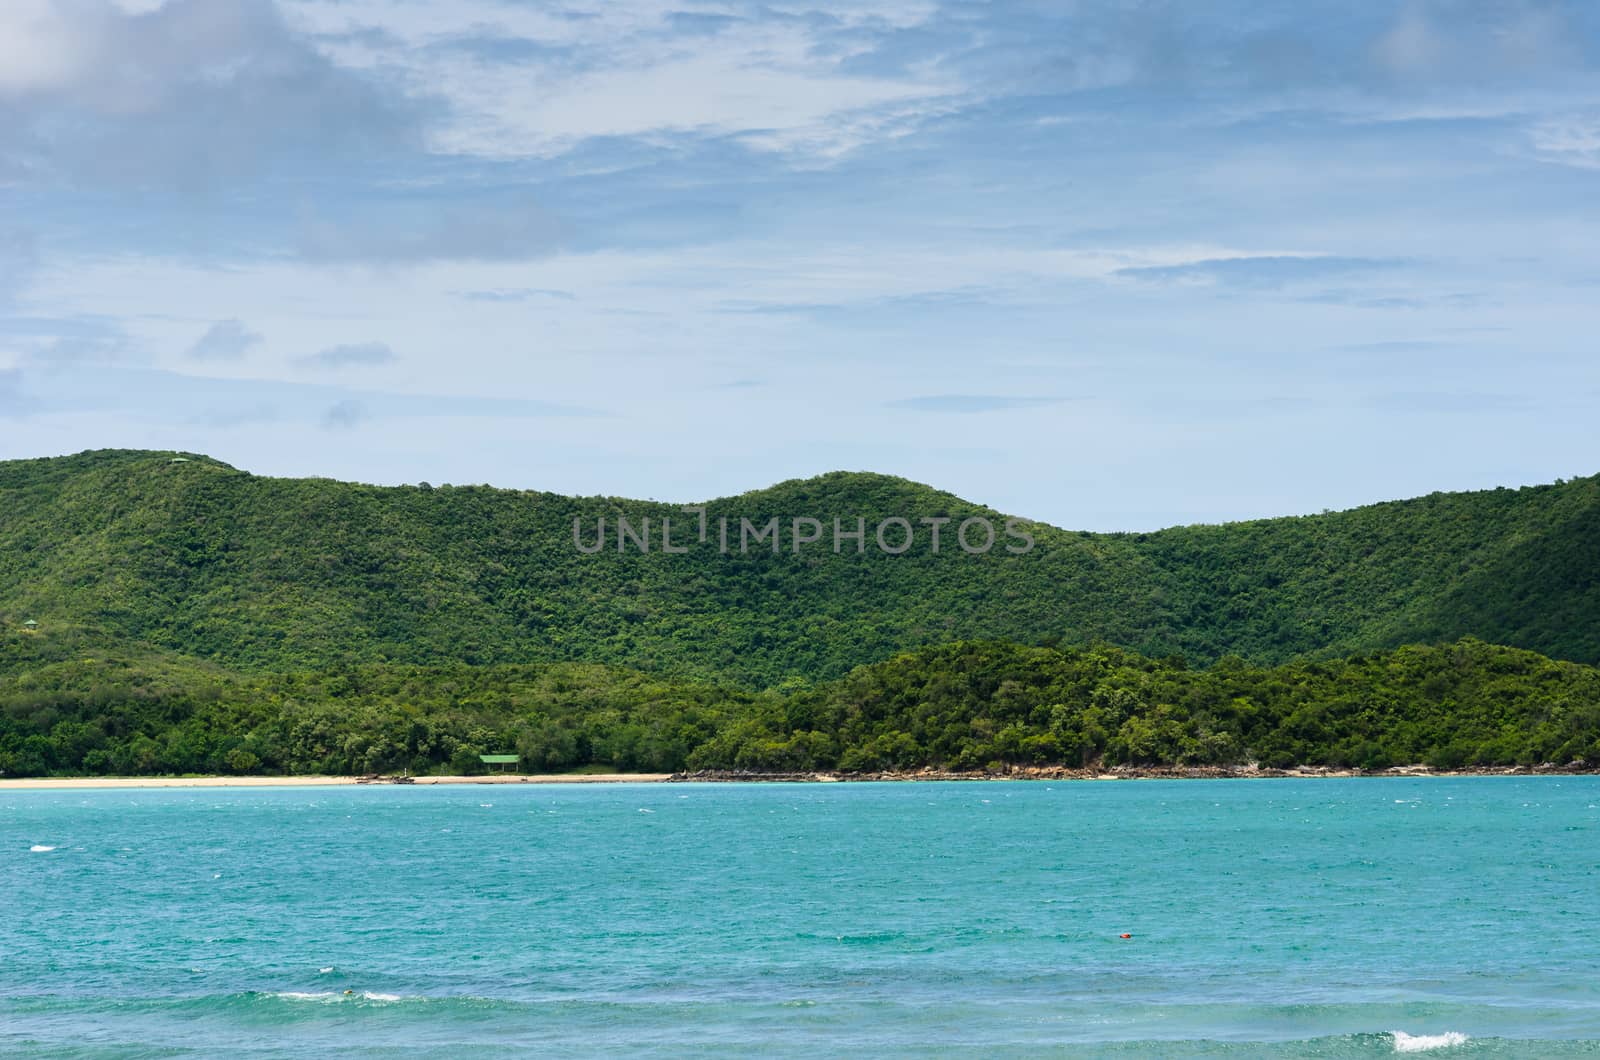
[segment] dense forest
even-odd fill
[[[1018,765],[1318,765],[1367,769],[1421,762],[1441,767],[1600,763],[1600,607],[1600,478],[1387,503],[1340,513],[1133,534],[1088,534],[1028,523],[987,551],[961,549],[955,532],[969,519],[1009,531],[1007,516],[900,479],[841,472],[705,504],[707,535],[680,505],[425,484],[398,488],[255,477],[199,455],[116,451],[0,464],[0,773],[6,775],[471,772],[483,753],[514,751],[528,770],[980,770]],[[899,516],[917,539],[897,555],[879,546],[873,527]],[[866,526],[864,543],[829,541],[832,519]],[[740,527],[763,528],[777,517],[777,534],[741,550]],[[815,518],[819,542],[795,543],[791,518]],[[934,552],[924,519],[945,520],[943,550]],[[734,527],[731,548],[720,548],[720,520]]]
[[[0,462],[0,631],[23,628],[126,650],[158,649],[247,671],[300,671],[390,663],[491,665],[583,661],[763,689],[793,678],[824,682],[902,651],[974,637],[1084,645],[1101,640],[1156,658],[1178,653],[1198,667],[1232,654],[1261,666],[1470,636],[1574,661],[1600,663],[1600,476],[1539,487],[1429,496],[1328,514],[1131,534],[1089,534],[1029,523],[1032,549],[965,554],[952,541],[959,522],[978,516],[1001,528],[1007,516],[914,483],[878,475],[836,473],[704,504],[710,519],[784,520],[782,548],[719,551],[715,524],[702,544],[682,506],[463,486],[380,487],[253,476],[199,455],[102,450],[65,458]],[[939,554],[924,535],[903,555],[880,552],[871,528],[889,518],[950,518]],[[865,521],[868,546],[790,548],[789,519]],[[636,528],[652,519],[651,552],[614,547],[619,518]],[[601,518],[608,520],[605,547],[591,556],[574,547],[574,519],[591,547]],[[666,518],[683,554],[662,553],[659,533]]]
[[[313,672],[242,674],[161,657],[16,658],[28,648],[10,644],[14,674],[0,686],[0,770],[4,775],[478,772],[480,753],[517,752],[526,771],[563,771],[594,765],[616,770],[872,771],[923,767],[978,771],[1012,765],[1321,765],[1372,770],[1418,762],[1444,768],[1600,762],[1600,669],[1470,640],[1262,669],[1231,656],[1204,670],[1190,670],[1177,658],[1154,660],[1106,645],[1067,649],[992,641],[962,642],[905,653],[817,687],[798,679],[758,693],[727,685],[665,678],[594,664],[467,666],[366,665]]]

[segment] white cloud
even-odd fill
[[[1535,125],[1529,134],[1536,157],[1542,161],[1588,169],[1600,169],[1600,115],[1572,116],[1546,121]]]
[[[156,366],[221,379],[301,379],[306,368],[382,367],[386,387],[415,394],[527,393],[597,407],[615,403],[619,370],[633,382],[624,400],[648,404],[674,386],[726,381],[728,351],[758,351],[762,360],[815,359],[818,334],[800,316],[817,311],[873,311],[951,298],[998,312],[1057,304],[1067,290],[1085,297],[1128,289],[1115,275],[1125,268],[1156,268],[1296,251],[1246,251],[1220,244],[1178,244],[1123,248],[1044,249],[998,245],[836,243],[792,249],[780,262],[762,241],[692,248],[559,254],[528,262],[428,262],[401,270],[280,262],[217,269],[159,258],[79,259],[43,275],[31,297],[41,312],[65,318],[91,311],[120,321],[140,349],[186,351],[200,324],[187,315],[193,305],[219,306],[272,336],[256,344],[254,331],[230,319],[209,326],[246,358],[163,356]],[[459,291],[558,290],[565,296],[466,301]],[[372,341],[376,328],[405,338],[405,359]],[[854,342],[829,354],[845,360],[862,355]],[[887,359],[912,355],[912,346],[873,353]],[[662,377],[647,383],[645,365]]]
[[[170,0],[158,6],[123,7],[108,0],[4,0],[0,5],[0,125],[0,168],[116,184],[120,189],[147,183],[195,188],[221,177],[247,180],[278,159],[331,161],[414,144],[419,104],[378,80],[337,67],[286,23],[276,0]]]
[[[832,75],[797,65],[776,65],[754,61],[734,46],[636,69],[614,68],[587,74],[559,86],[540,85],[514,73],[476,80],[478,110],[494,115],[486,130],[448,138],[446,146],[488,154],[546,154],[559,152],[584,139],[599,136],[636,136],[662,132],[753,133],[746,141],[758,146],[789,146],[809,142],[827,151],[843,143],[863,141],[873,127],[863,113],[889,104],[903,117],[906,103],[947,95],[950,87]],[[849,115],[842,129],[828,121],[836,115]]]
[[[819,23],[835,30],[862,25],[881,29],[914,26],[936,13],[930,4],[858,4],[821,12],[816,4],[770,10],[761,19],[735,19],[718,34],[682,33],[671,18],[683,5],[672,3],[578,3],[560,11],[472,0],[452,5],[313,1],[292,5],[297,23],[334,38],[377,24],[407,45],[403,50],[375,50],[361,38],[328,46],[343,62],[403,64],[416,80],[450,99],[454,117],[434,130],[432,146],[439,151],[499,157],[550,157],[593,137],[688,133],[747,135],[745,142],[760,149],[836,153],[895,132],[923,112],[936,113],[942,100],[963,90],[947,77],[872,77],[845,73],[841,64],[856,53],[849,48],[821,48]],[[469,35],[532,42],[539,50],[517,62],[485,62],[471,50],[434,47]]]
[[[1372,44],[1372,56],[1380,70],[1396,80],[1420,83],[1443,82],[1467,86],[1507,81],[1522,81],[1563,70],[1582,69],[1586,62],[1581,48],[1574,42],[1584,31],[1556,6],[1514,2],[1484,6],[1476,11],[1450,5],[1413,0]]]
[[[56,91],[70,85],[82,77],[101,44],[103,24],[107,12],[104,4],[93,0],[8,0],[0,6],[0,99]]]
[[[1412,6],[1374,43],[1373,50],[1378,63],[1392,74],[1409,77],[1429,72],[1439,63],[1445,52],[1445,43],[1416,6]]]

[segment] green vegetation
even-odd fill
[[[163,650],[248,671],[316,670],[386,663],[492,665],[582,661],[763,688],[791,679],[826,681],[901,651],[968,638],[1077,644],[1106,641],[1156,658],[1179,652],[1198,666],[1231,654],[1261,665],[1472,636],[1576,661],[1600,663],[1600,476],[1540,487],[1430,496],[1331,514],[1129,534],[1088,534],[1035,525],[1036,548],[1026,554],[964,555],[946,543],[940,556],[921,546],[902,556],[834,554],[829,544],[794,552],[718,555],[714,538],[685,555],[578,553],[572,523],[581,516],[591,541],[596,517],[672,518],[680,542],[694,521],[677,506],[470,487],[382,487],[253,476],[200,456],[106,450],[57,459],[0,462],[0,631],[34,620],[42,637],[75,636],[128,651]],[[834,473],[707,504],[713,516],[867,518],[1002,515],[913,483],[877,475]]]
[[[900,556],[833,550],[829,540],[806,549],[719,554],[715,517],[865,519],[1005,516],[901,479],[841,472],[710,503],[710,542],[695,541],[694,520],[677,506],[469,487],[373,487],[326,481],[258,478],[200,456],[115,451],[0,464],[0,770],[7,774],[475,772],[478,754],[515,748],[530,770],[873,769],[1038,764],[1494,765],[1600,760],[1600,624],[1600,477],[1519,490],[1443,494],[1331,514],[1134,534],[1087,534],[1032,524],[1033,551],[974,555],[919,546]],[[596,517],[652,520],[657,548],[583,555],[572,542],[575,517],[592,542]],[[687,552],[664,556],[658,546],[663,517]]]
[[[836,683],[754,693],[707,683],[666,680],[608,667],[576,664],[473,667],[368,666],[317,673],[236,674],[163,657],[40,659],[0,693],[0,771],[15,776],[60,774],[478,772],[478,754],[515,748],[527,770],[559,771],[599,765],[622,771],[843,769],[984,768],[1001,764],[1232,764],[1352,766],[1371,769],[1422,761],[1440,768],[1600,761],[1600,670],[1466,639],[1454,645],[1257,669],[1231,657],[1202,672],[1103,646],[1066,650],[993,642],[963,642],[909,653],[855,671]]]

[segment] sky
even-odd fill
[[[1600,4],[1554,0],[1180,0],[665,2],[644,0],[6,0],[0,7],[0,460],[111,447],[199,451],[259,474],[496,486],[694,502],[838,469],[900,474],[1008,512],[1074,529],[1133,530],[1328,510],[1439,491],[1540,483],[1600,470]]]

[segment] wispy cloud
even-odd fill
[[[1345,344],[1333,348],[1342,352],[1389,354],[1429,352],[1440,348],[1446,344],[1433,340],[1389,340],[1385,341]]]
[[[187,351],[187,355],[191,360],[206,361],[225,361],[238,360],[262,341],[262,336],[247,327],[238,319],[225,319],[213,323],[206,331]]]
[[[95,314],[77,314],[43,317],[7,316],[0,312],[0,353],[14,343],[17,364],[43,375],[70,373],[91,367],[102,368],[139,365],[149,360],[148,353],[125,329],[120,321]]]
[[[1531,131],[1530,136],[1535,156],[1541,161],[1584,169],[1600,169],[1600,115],[1591,114],[1565,116],[1536,124]]]
[[[433,41],[426,46],[427,51],[444,56],[462,56],[480,63],[520,65],[560,60],[571,55],[571,49],[507,32],[502,27],[482,26],[472,32],[448,36]]]
[[[384,200],[353,211],[305,217],[297,232],[297,249],[307,260],[320,263],[404,264],[437,261],[514,261],[548,255],[558,248],[570,229],[561,220],[523,193],[512,196],[483,196],[472,201],[442,206],[431,198]]]
[[[567,301],[575,299],[573,292],[553,289],[520,288],[489,290],[471,290],[456,292],[459,297],[469,301],[496,303],[516,303],[545,298]]]
[[[825,156],[890,136],[963,87],[958,80],[932,68],[877,73],[849,68],[848,61],[884,36],[937,17],[933,3],[872,3],[808,10],[750,9],[736,13],[675,10],[670,6],[575,2],[560,11],[480,0],[462,0],[456,19],[419,18],[407,26],[406,47],[379,52],[417,83],[435,86],[449,98],[451,118],[432,129],[434,145],[444,151],[502,158],[560,156],[593,141],[684,135],[711,138],[741,137],[754,150]],[[305,9],[324,34],[337,33],[341,18],[336,6],[311,4]],[[371,44],[351,42],[352,57]]]
[[[204,417],[253,416],[268,408],[285,419],[325,418],[326,410],[343,407],[360,420],[442,418],[526,420],[595,417],[603,414],[586,406],[518,397],[400,393],[361,387],[242,378],[238,379],[197,376],[116,362],[104,364],[96,372],[58,372],[14,370],[9,385],[19,394],[26,385],[30,409],[56,414],[97,413],[126,408],[138,409],[140,415],[175,422],[193,422],[198,408]]]
[[[1525,396],[1494,392],[1472,391],[1413,390],[1391,392],[1375,396],[1372,400],[1374,407],[1403,414],[1427,413],[1447,415],[1462,414],[1508,413],[1529,408],[1531,403]]]
[[[1059,397],[1030,397],[962,394],[948,394],[903,399],[887,402],[885,407],[922,412],[951,413],[975,413],[1021,409],[1052,405],[1075,399]]]
[[[378,366],[396,362],[399,358],[387,344],[380,342],[335,345],[300,359],[302,364],[315,369],[332,370],[361,366]]]
[[[119,361],[131,355],[133,348],[127,336],[117,333],[68,335],[56,337],[33,352],[27,360],[31,362],[57,368],[63,368]]]
[[[1275,289],[1299,283],[1313,282],[1397,268],[1404,263],[1392,260],[1331,256],[1289,256],[1275,255],[1211,259],[1176,265],[1130,267],[1117,270],[1115,275],[1140,282],[1162,284],[1190,284],[1261,289]]]

